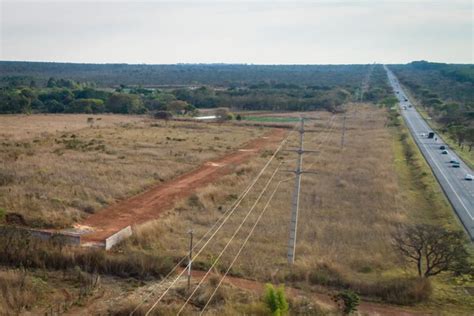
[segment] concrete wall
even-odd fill
[[[128,226],[109,237],[105,240],[105,249],[108,250],[121,241],[131,236],[132,235],[132,231],[131,226]]]
[[[44,230],[35,229],[19,227],[7,226],[0,226],[0,231],[3,232],[11,231],[13,230],[21,232],[27,232],[32,236],[38,238],[42,240],[48,240],[52,238],[56,238],[60,239],[66,243],[76,245],[80,245],[81,239],[79,235],[68,234],[64,233],[48,231]]]

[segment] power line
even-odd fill
[[[271,176],[255,202],[250,209],[238,227],[234,232],[234,233],[221,251],[218,256],[213,263],[206,273],[201,279],[193,291],[186,300],[179,310],[177,314],[178,316],[182,312],[187,304],[191,299],[209,274],[210,272],[215,266],[237,234],[238,234],[250,215],[253,211],[258,203],[261,199],[268,188],[273,179],[278,172],[282,163],[280,163]]]
[[[225,218],[217,230],[212,235],[206,243],[193,258],[194,260],[198,256],[207,245],[210,240],[214,237],[217,232],[228,219],[257,182],[268,166],[273,159],[290,137],[292,132],[283,140],[278,148],[250,185],[245,189],[234,203],[213,225],[199,240],[192,249],[197,249],[206,238],[213,230],[223,218]],[[136,307],[129,315],[133,315],[154,293],[157,287],[158,287],[173,274],[176,270],[189,256],[184,256],[161,281],[156,284],[150,292]],[[166,294],[184,272],[186,270],[183,270],[159,298],[147,313],[148,314]],[[329,120],[327,129],[329,130],[329,134],[326,135],[324,140],[318,145],[321,146],[323,142],[327,141],[329,135],[331,134],[334,127],[334,116],[333,114]]]
[[[241,202],[250,191],[273,160],[281,149],[290,136],[291,132],[280,144],[273,154],[249,187],[245,191],[242,195],[240,200],[232,207],[222,222],[219,226],[200,249],[197,253],[192,260],[193,262],[197,258],[208,244],[234,212]],[[147,316],[151,312],[177,281],[185,271],[184,269],[174,280],[150,308],[145,315]],[[173,269],[174,271],[180,265],[176,265]],[[133,314],[139,308],[137,308],[130,314]],[[183,262],[186,258],[184,256],[181,262]],[[140,305],[141,305],[145,302],[143,300]],[[151,296],[149,294],[148,298]]]
[[[263,209],[246,238],[242,244],[239,250],[231,263],[220,280],[210,297],[201,311],[200,315],[202,315],[204,311],[207,307],[216,293],[218,289],[229,272],[247,243],[264,214],[270,204],[270,203],[278,189],[281,184],[282,183],[292,179],[292,177],[286,179],[279,182],[272,193]]]

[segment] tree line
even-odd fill
[[[401,82],[410,89],[428,112],[430,116],[442,126],[442,132],[446,133],[456,140],[459,146],[467,145],[470,152],[474,144],[474,65],[464,65],[452,64],[432,63],[424,61],[420,61],[404,65],[391,66]]]
[[[334,87],[313,85],[309,86],[271,82],[262,82],[245,87],[237,87],[219,88],[204,86],[198,88],[190,87],[174,89],[163,89],[136,87],[129,87],[122,85],[115,89],[100,89],[89,83],[79,83],[73,80],[49,78],[45,85],[41,88],[33,79],[29,82],[19,82],[15,79],[0,89],[0,113],[104,113],[137,114],[160,111],[169,111],[175,114],[183,114],[192,113],[198,108],[209,108],[228,107],[233,109],[248,110],[302,111],[323,109],[331,111],[338,111],[341,105],[351,99],[355,89],[354,87]]]
[[[22,62],[0,61],[0,71],[1,77],[12,77],[35,78],[40,85],[44,85],[50,77],[66,78],[81,82],[94,82],[100,87],[117,87],[122,84],[129,86],[136,86],[155,87],[165,85],[210,85],[224,87],[239,87],[271,81],[301,85],[350,86],[358,85],[368,69],[369,65],[257,65],[235,64],[186,64],[164,65],[103,64],[48,63],[44,62]]]

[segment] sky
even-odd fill
[[[206,63],[292,64],[406,63],[415,60],[423,60],[453,63],[474,63],[474,22],[473,0],[392,0],[246,1],[157,1],[68,0],[56,1],[34,0],[0,0],[0,60],[96,63],[134,63],[143,64]]]

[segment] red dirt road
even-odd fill
[[[198,188],[213,182],[218,178],[229,173],[232,169],[231,167],[239,164],[258,154],[262,149],[276,149],[277,145],[282,141],[288,131],[281,129],[274,129],[263,137],[248,142],[243,148],[212,161],[207,162],[194,170],[162,184],[157,185],[145,192],[110,206],[90,216],[83,221],[79,223],[78,227],[86,227],[92,231],[81,236],[81,242],[104,242],[105,239],[124,228],[130,225],[140,224],[158,218],[163,211],[170,209],[174,204],[178,200],[189,196]]]
[[[424,311],[398,306],[381,303],[376,303],[364,301],[362,297],[358,310],[361,314],[372,315],[401,316],[414,316],[431,315],[431,312]],[[285,287],[286,294],[294,298],[302,296],[305,296],[318,303],[322,307],[328,309],[335,309],[337,306],[329,294],[310,292],[306,292],[295,288]],[[241,289],[251,291],[260,295],[264,292],[264,284],[260,282],[236,277],[226,276],[223,283],[230,284]],[[202,271],[196,270],[191,273],[196,283],[204,277],[206,272]],[[208,277],[215,274],[211,273]]]

